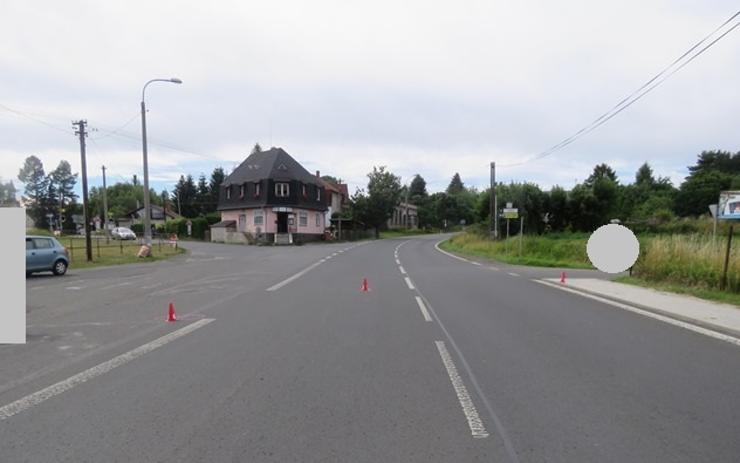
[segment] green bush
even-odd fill
[[[187,232],[187,222],[189,219],[192,223],[192,233],[191,237],[196,239],[205,240],[205,233],[209,228],[209,220],[205,217],[198,217],[196,218],[188,219],[184,218],[172,220],[168,220],[164,230],[166,234],[176,234],[181,238],[188,237]]]

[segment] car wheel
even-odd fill
[[[63,260],[59,260],[54,263],[52,270],[53,274],[60,276],[65,274],[67,270],[67,264]]]

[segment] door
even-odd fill
[[[277,212],[277,233],[281,234],[284,233],[288,233],[288,212]]]
[[[45,238],[27,238],[26,241],[27,263],[27,270],[34,270],[51,269],[54,261],[56,251],[53,248],[52,240]]]

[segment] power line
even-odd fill
[[[0,109],[2,109],[13,114],[21,116],[50,128],[70,135],[73,131],[68,129],[62,128],[30,114],[22,111],[11,108],[1,103],[0,104]]]
[[[685,60],[684,59],[732,21],[740,15],[740,11],[738,11],[667,66],[637,89],[624,98],[609,110],[590,123],[557,144],[538,154],[520,162],[503,165],[503,167],[519,166],[534,160],[542,159],[565,147],[599,127],[632,105],[661,84],[739,26],[740,22],[736,23],[730,28]]]

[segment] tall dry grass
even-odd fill
[[[713,240],[710,235],[672,235],[668,236],[656,236],[641,241],[641,251],[639,259],[634,268],[634,274],[648,280],[671,283],[709,289],[719,289],[723,267],[726,247],[726,237]],[[733,292],[740,292],[740,261],[738,254],[740,250],[740,244],[735,236],[728,269],[728,281],[727,290]]]

